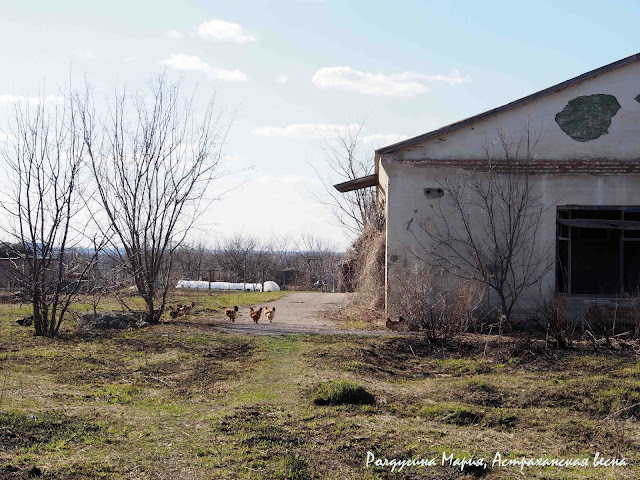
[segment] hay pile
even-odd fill
[[[385,291],[385,251],[386,247],[385,230],[377,228],[373,224],[369,224],[363,231],[360,237],[354,244],[356,263],[355,304],[374,310],[384,309]]]

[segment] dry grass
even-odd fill
[[[471,479],[477,476],[449,466],[409,467],[391,474],[389,468],[365,467],[367,450],[382,458],[437,457],[439,461],[443,451],[492,458],[497,450],[513,459],[522,456],[583,457],[595,454],[625,456],[633,467],[526,469],[522,477],[516,467],[494,468],[481,474],[484,479],[535,478],[636,479],[639,474],[640,428],[634,419],[640,412],[640,373],[636,356],[629,352],[606,353],[548,350],[542,340],[466,335],[454,343],[429,343],[418,337],[367,338],[332,336],[245,337],[219,333],[212,327],[226,320],[220,312],[198,313],[189,319],[134,331],[79,333],[67,328],[59,339],[36,338],[13,322],[16,306],[0,305],[0,478],[29,478],[39,470],[42,478],[82,479],[335,478],[371,479],[398,478]],[[375,405],[315,406],[312,400],[320,385],[340,378],[359,383],[376,397]]]
[[[436,270],[425,265],[415,265],[416,269],[404,274],[397,272],[390,279],[389,295],[394,297],[394,311],[390,312],[391,317],[401,313],[412,330],[421,330],[428,339],[435,340],[450,338],[468,330],[475,325],[476,319],[475,313],[484,296],[485,289],[477,283],[466,282],[452,277],[445,272]]]
[[[384,289],[385,281],[384,276],[385,254],[385,229],[377,229],[374,225],[369,224],[362,233],[356,244],[356,252],[357,256],[356,263],[356,278],[355,287],[356,291],[355,300],[356,305],[372,310],[379,310],[384,308]]]

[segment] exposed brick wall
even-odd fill
[[[515,170],[528,168],[530,174],[536,175],[543,174],[576,175],[640,175],[640,160],[565,160],[561,161],[549,160],[535,160],[527,163],[519,161],[506,161],[502,160],[489,162],[485,160],[428,159],[419,160],[392,160],[392,163],[397,163],[439,168],[461,168],[472,171],[486,171],[490,168],[499,173],[504,173]]]

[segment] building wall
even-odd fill
[[[389,219],[389,204],[388,193],[389,177],[386,170],[381,164],[380,157],[376,155],[375,162],[375,171],[378,176],[377,197],[378,202],[384,202],[384,207],[385,219]],[[387,290],[386,286],[388,275],[387,266],[385,261],[385,270],[384,274],[385,282],[385,305],[388,305]],[[389,259],[389,247],[388,238],[385,236],[385,258]],[[388,236],[388,226],[385,234]]]
[[[556,205],[640,205],[640,118],[640,61],[630,64],[484,118],[471,124],[411,146],[380,156],[378,170],[387,200],[387,287],[394,272],[406,272],[421,249],[419,244],[429,242],[420,228],[420,223],[433,216],[433,209],[443,204],[444,198],[426,198],[425,188],[437,188],[444,175],[468,175],[479,168],[486,168],[488,157],[505,162],[505,155],[496,141],[501,133],[512,141],[510,156],[528,161],[533,172],[532,181],[550,208],[544,215],[540,233],[541,241],[538,248],[549,247],[551,254],[555,255]],[[542,292],[555,289],[555,270],[545,276],[541,284]],[[528,150],[526,141],[540,138],[534,148]],[[479,216],[473,216],[481,228],[483,219]],[[389,296],[387,307],[393,308],[393,299]],[[535,297],[537,292],[531,291],[527,295]]]
[[[444,169],[395,163],[391,164],[382,163],[382,167],[388,176],[387,194],[390,200],[387,209],[387,281],[396,273],[406,271],[415,263],[417,258],[424,255],[424,247],[429,247],[429,240],[423,229],[423,225],[427,227],[429,218],[434,218],[434,210],[446,204],[446,197],[434,198],[427,198],[424,192],[424,188],[437,188],[445,176],[470,175],[469,171],[462,169]],[[546,250],[555,257],[556,223],[556,206],[565,205],[640,205],[640,175],[568,175],[542,174],[529,177],[536,192],[542,194],[544,203],[548,208],[543,215],[538,238],[537,250],[540,255]],[[539,297],[540,291],[544,292],[555,291],[555,269],[546,274],[539,288],[531,289],[523,296],[524,301],[521,306],[526,307],[529,302]],[[472,215],[479,229],[486,220],[480,215]],[[388,307],[393,310],[393,298],[388,296]]]

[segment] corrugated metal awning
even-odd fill
[[[334,185],[334,186],[339,192],[343,193],[364,188],[376,186],[378,182],[378,178],[377,174],[367,176],[358,178],[349,181]]]

